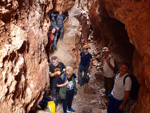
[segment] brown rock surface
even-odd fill
[[[61,9],[64,11],[65,11],[69,10],[73,5],[74,7],[75,0],[55,0],[55,10],[58,11]]]
[[[47,29],[42,27],[44,20],[45,11],[44,8],[47,8],[47,5],[50,5],[48,0],[8,0],[4,0],[0,2],[1,7],[0,8],[0,65],[0,113],[23,113],[28,112],[38,104],[42,97],[46,85],[48,80],[48,64],[46,59],[45,48],[45,43],[47,43]],[[48,10],[52,8],[50,6]]]
[[[78,0],[80,1],[80,5],[79,6],[83,7],[87,6],[88,8],[91,23],[94,30],[94,37],[99,47],[108,46],[113,53],[114,56],[117,61],[118,62],[123,61],[121,60],[128,61],[131,65],[132,63],[134,75],[137,76],[141,86],[137,103],[130,113],[133,113],[139,112],[142,113],[149,113],[150,109],[150,70],[149,72],[150,66],[149,64],[150,60],[150,45],[149,47],[150,39],[150,21],[149,23],[150,17],[150,1],[140,0],[136,0],[132,1],[128,0],[97,0],[95,1],[91,0],[87,0],[88,4],[82,0]]]
[[[139,81],[141,85],[141,88],[139,94],[139,98],[137,104],[134,109],[134,110],[130,111],[133,113],[138,112],[145,113],[149,113],[150,109],[150,70],[150,66],[148,62],[150,62],[150,44],[149,46],[150,40],[150,21],[149,23],[150,17],[150,1],[139,0],[133,1],[128,0],[124,1],[119,1],[117,0],[113,1],[109,0],[105,0],[105,5],[109,15],[113,18],[114,18],[120,21],[125,24],[125,28],[127,31],[130,41],[135,47],[136,48],[134,53],[133,54],[133,62],[134,74],[137,76]],[[144,105],[143,103],[144,101]]]

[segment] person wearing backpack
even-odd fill
[[[73,72],[73,71],[72,67],[68,66],[67,66],[65,70],[65,74],[64,72],[60,77],[58,81],[57,87],[59,87],[59,95],[60,97],[63,101],[63,110],[64,112],[62,113],[67,113],[67,111],[70,112],[77,112],[73,109],[72,108],[72,103],[74,95],[77,94],[76,82],[75,80],[76,76]]]
[[[106,97],[110,94],[113,88],[114,82],[114,67],[115,69],[114,59],[110,54],[110,52],[108,48],[109,47],[103,47],[102,50],[102,57],[101,61],[103,68],[102,67],[104,78],[104,85],[106,92],[105,90]]]
[[[111,93],[108,97],[109,97],[109,102],[108,107],[107,109],[108,113],[122,113],[123,111],[123,109],[127,101],[130,94],[132,82],[130,77],[125,78],[127,79],[124,78],[128,75],[129,65],[127,63],[123,63],[120,65],[119,72],[120,73],[117,73],[115,80],[113,89]],[[124,81],[125,79],[125,83],[124,85]]]
[[[52,100],[56,103],[54,104],[58,105],[58,90],[57,86],[58,80],[61,74],[61,73],[66,67],[62,62],[58,62],[58,60],[57,56],[52,56],[51,59],[51,65],[50,63],[49,68],[50,82],[52,96]]]

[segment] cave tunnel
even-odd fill
[[[54,63],[51,61],[52,56],[57,56],[59,62],[63,62],[67,66],[71,66],[77,78],[75,78],[76,82],[78,83],[81,56],[83,54],[86,47],[88,48],[88,52],[92,55],[89,66],[93,65],[86,75],[89,77],[84,80],[85,84],[83,85],[77,84],[78,93],[74,97],[72,107],[78,113],[107,113],[107,111],[109,100],[106,94],[105,83],[104,62],[101,60],[104,58],[110,69],[113,76],[114,82],[116,82],[119,75],[113,72],[115,67],[120,68],[120,64],[124,62],[128,63],[130,68],[127,74],[134,75],[140,85],[140,89],[138,91],[136,100],[134,100],[129,97],[127,103],[123,107],[123,113],[150,113],[150,64],[149,66],[150,58],[150,36],[149,32],[150,28],[150,11],[149,13],[150,5],[149,7],[150,1],[138,0],[131,1],[129,0],[124,1],[110,0],[33,0],[2,0],[0,3],[0,109],[1,113],[47,113],[51,111],[47,106],[47,102],[41,107],[44,94],[48,97],[48,101],[53,101],[52,88],[51,81],[52,81],[50,65]],[[59,14],[60,8],[67,19],[64,23],[63,40],[60,40],[61,35],[57,35],[56,48],[53,48],[57,30],[53,33],[51,27],[52,23],[51,14],[54,13],[56,17],[58,12]],[[103,47],[108,47],[110,58],[114,58],[114,64],[108,63],[103,54]],[[62,113],[63,111],[62,102],[56,108],[56,113]],[[49,37],[53,37],[53,38],[49,47],[47,46],[50,41]],[[121,87],[126,88],[126,85]],[[130,82],[128,83],[132,86]]]

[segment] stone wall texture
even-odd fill
[[[49,0],[2,0],[0,3],[0,113],[23,113],[28,112],[36,106],[39,102],[43,95],[45,87],[47,83],[48,79],[48,64],[46,59],[45,48],[45,43],[47,43],[47,30],[46,26],[43,26],[44,20],[46,13],[46,9],[49,10],[52,8]]]
[[[33,109],[39,102],[41,100],[44,93],[45,86],[46,86],[49,80],[48,74],[49,72],[47,58],[45,51],[45,47],[48,41],[47,38],[47,34],[50,23],[48,14],[53,10],[62,8],[64,12],[65,11],[71,8],[74,4],[74,0],[17,0],[1,0],[0,3],[0,113],[23,113],[28,112]]]

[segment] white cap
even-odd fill
[[[108,52],[109,51],[108,47],[103,47],[102,50],[102,52]]]

